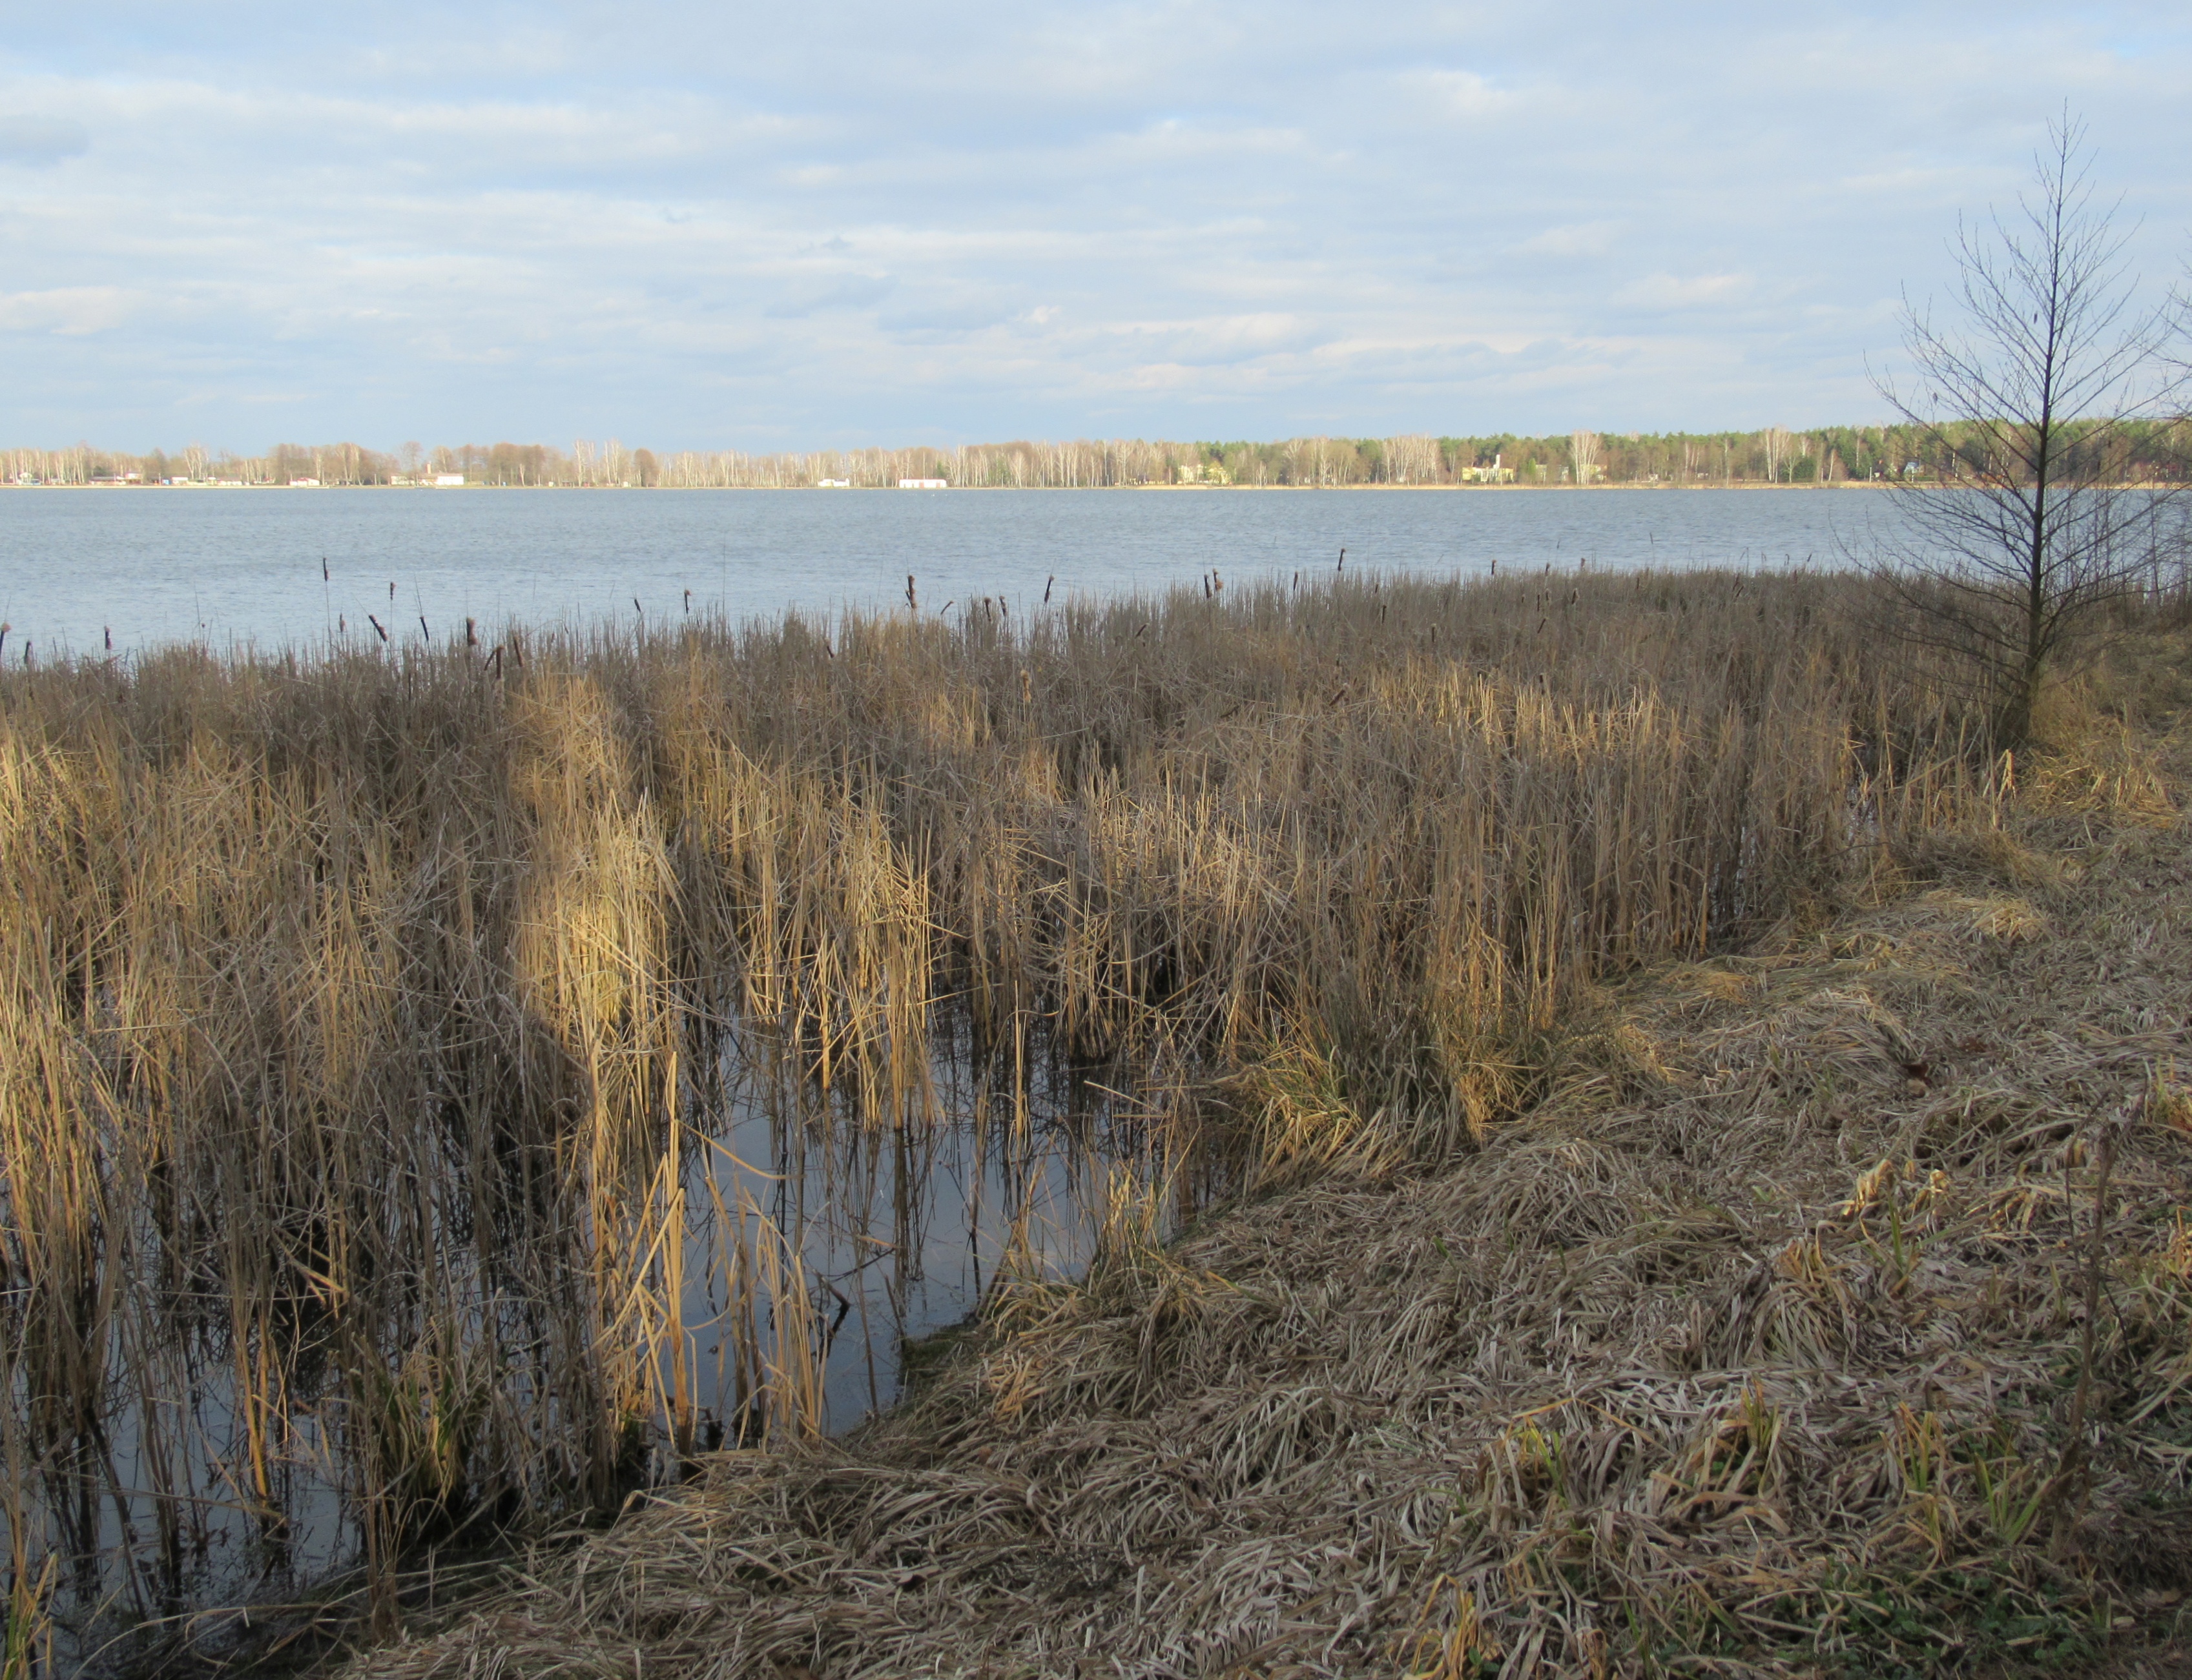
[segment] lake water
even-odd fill
[[[203,637],[213,645],[310,643],[345,624],[351,637],[371,636],[366,615],[415,638],[422,616],[438,640],[474,616],[485,624],[627,617],[636,601],[652,616],[718,606],[734,616],[896,604],[913,572],[924,607],[985,595],[1032,602],[1045,591],[1108,593],[1190,583],[1208,568],[1240,578],[1333,565],[1344,546],[1350,566],[1458,572],[1589,560],[1606,567],[1830,563],[1845,549],[1864,552],[1870,527],[1898,523],[1891,499],[1866,490],[1173,491],[467,491],[328,488],[0,491],[0,618],[14,626],[5,652],[99,652],[109,632],[118,652]]]

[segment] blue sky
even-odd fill
[[[2192,28],[2181,5],[1819,8],[1231,4],[553,4],[35,8],[4,0],[0,54],[0,442],[261,450],[277,439],[395,444],[619,437],[631,445],[747,450],[1082,436],[1223,436],[1787,425],[1878,415],[1865,367],[1893,365],[1899,293],[1938,292],[1956,214],[2014,198],[2046,119],[2067,102],[2089,120],[2099,178],[2125,196],[2137,265],[2166,285],[2192,248]]]

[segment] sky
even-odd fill
[[[0,444],[261,452],[273,443],[621,440],[631,447],[757,451],[1083,436],[1251,437],[1706,429],[1868,421],[1886,413],[1870,380],[1898,365],[1899,307],[1943,293],[1957,218],[2014,203],[2048,119],[2068,107],[2088,122],[2096,178],[2121,198],[2129,261],[2150,288],[2177,282],[2192,246],[2192,14],[2179,5],[1934,4],[1827,8],[1162,3],[873,4],[532,3],[64,7],[0,0]]]

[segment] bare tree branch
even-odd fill
[[[1903,341],[1920,386],[1907,396],[1890,378],[1875,382],[1881,396],[1920,434],[1923,476],[1898,478],[1909,537],[1876,556],[1881,573],[1905,608],[1908,634],[1972,662],[1972,686],[1988,697],[1997,736],[2011,745],[2029,735],[2040,685],[2077,621],[2096,607],[2140,587],[2162,544],[2182,555],[2183,473],[2177,466],[2160,482],[2138,470],[2128,430],[2134,423],[2178,413],[2191,372],[2181,354],[2188,312],[2179,296],[2144,308],[2123,255],[2132,230],[2119,226],[2120,201],[2100,202],[2091,178],[2084,126],[2065,111],[2035,161],[2035,183],[2012,214],[1962,222],[1949,246],[1959,271],[1953,320],[1944,326],[1905,299]]]

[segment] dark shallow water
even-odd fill
[[[1207,1176],[1165,1157],[1160,1127],[1140,1103],[1030,1042],[978,1048],[962,1025],[940,1028],[932,1046],[922,1125],[876,1126],[857,1096],[823,1090],[777,1057],[728,1039],[719,1080],[692,1092],[685,1114],[682,1341],[697,1447],[780,1439],[790,1425],[751,1409],[757,1375],[779,1405],[797,1386],[824,1432],[841,1434],[902,1394],[910,1344],[969,1318],[1006,1269],[1036,1279],[1079,1277],[1093,1256],[1107,1211],[1139,1201],[1156,1233],[1168,1233]],[[147,1642],[133,1629],[157,1616],[215,1651],[254,1615],[276,1617],[359,1559],[362,1535],[321,1394],[299,1392],[279,1422],[271,1454],[278,1535],[254,1515],[238,1483],[243,1443],[232,1366],[209,1348],[179,1369],[169,1425],[186,1446],[180,1479],[151,1462],[134,1412],[112,1420],[113,1479],[90,1467],[83,1484],[95,1505],[94,1553],[75,1558],[56,1585],[58,1671],[95,1676],[141,1662]],[[180,1574],[160,1567],[156,1485],[172,1489],[185,1539]],[[672,1455],[659,1412],[646,1479],[667,1475]],[[665,1398],[675,1378],[675,1342],[665,1336],[655,1360]],[[1104,1079],[1128,1085],[1131,1070],[1107,1065]],[[32,1523],[54,1515],[42,1509],[32,1485]]]

